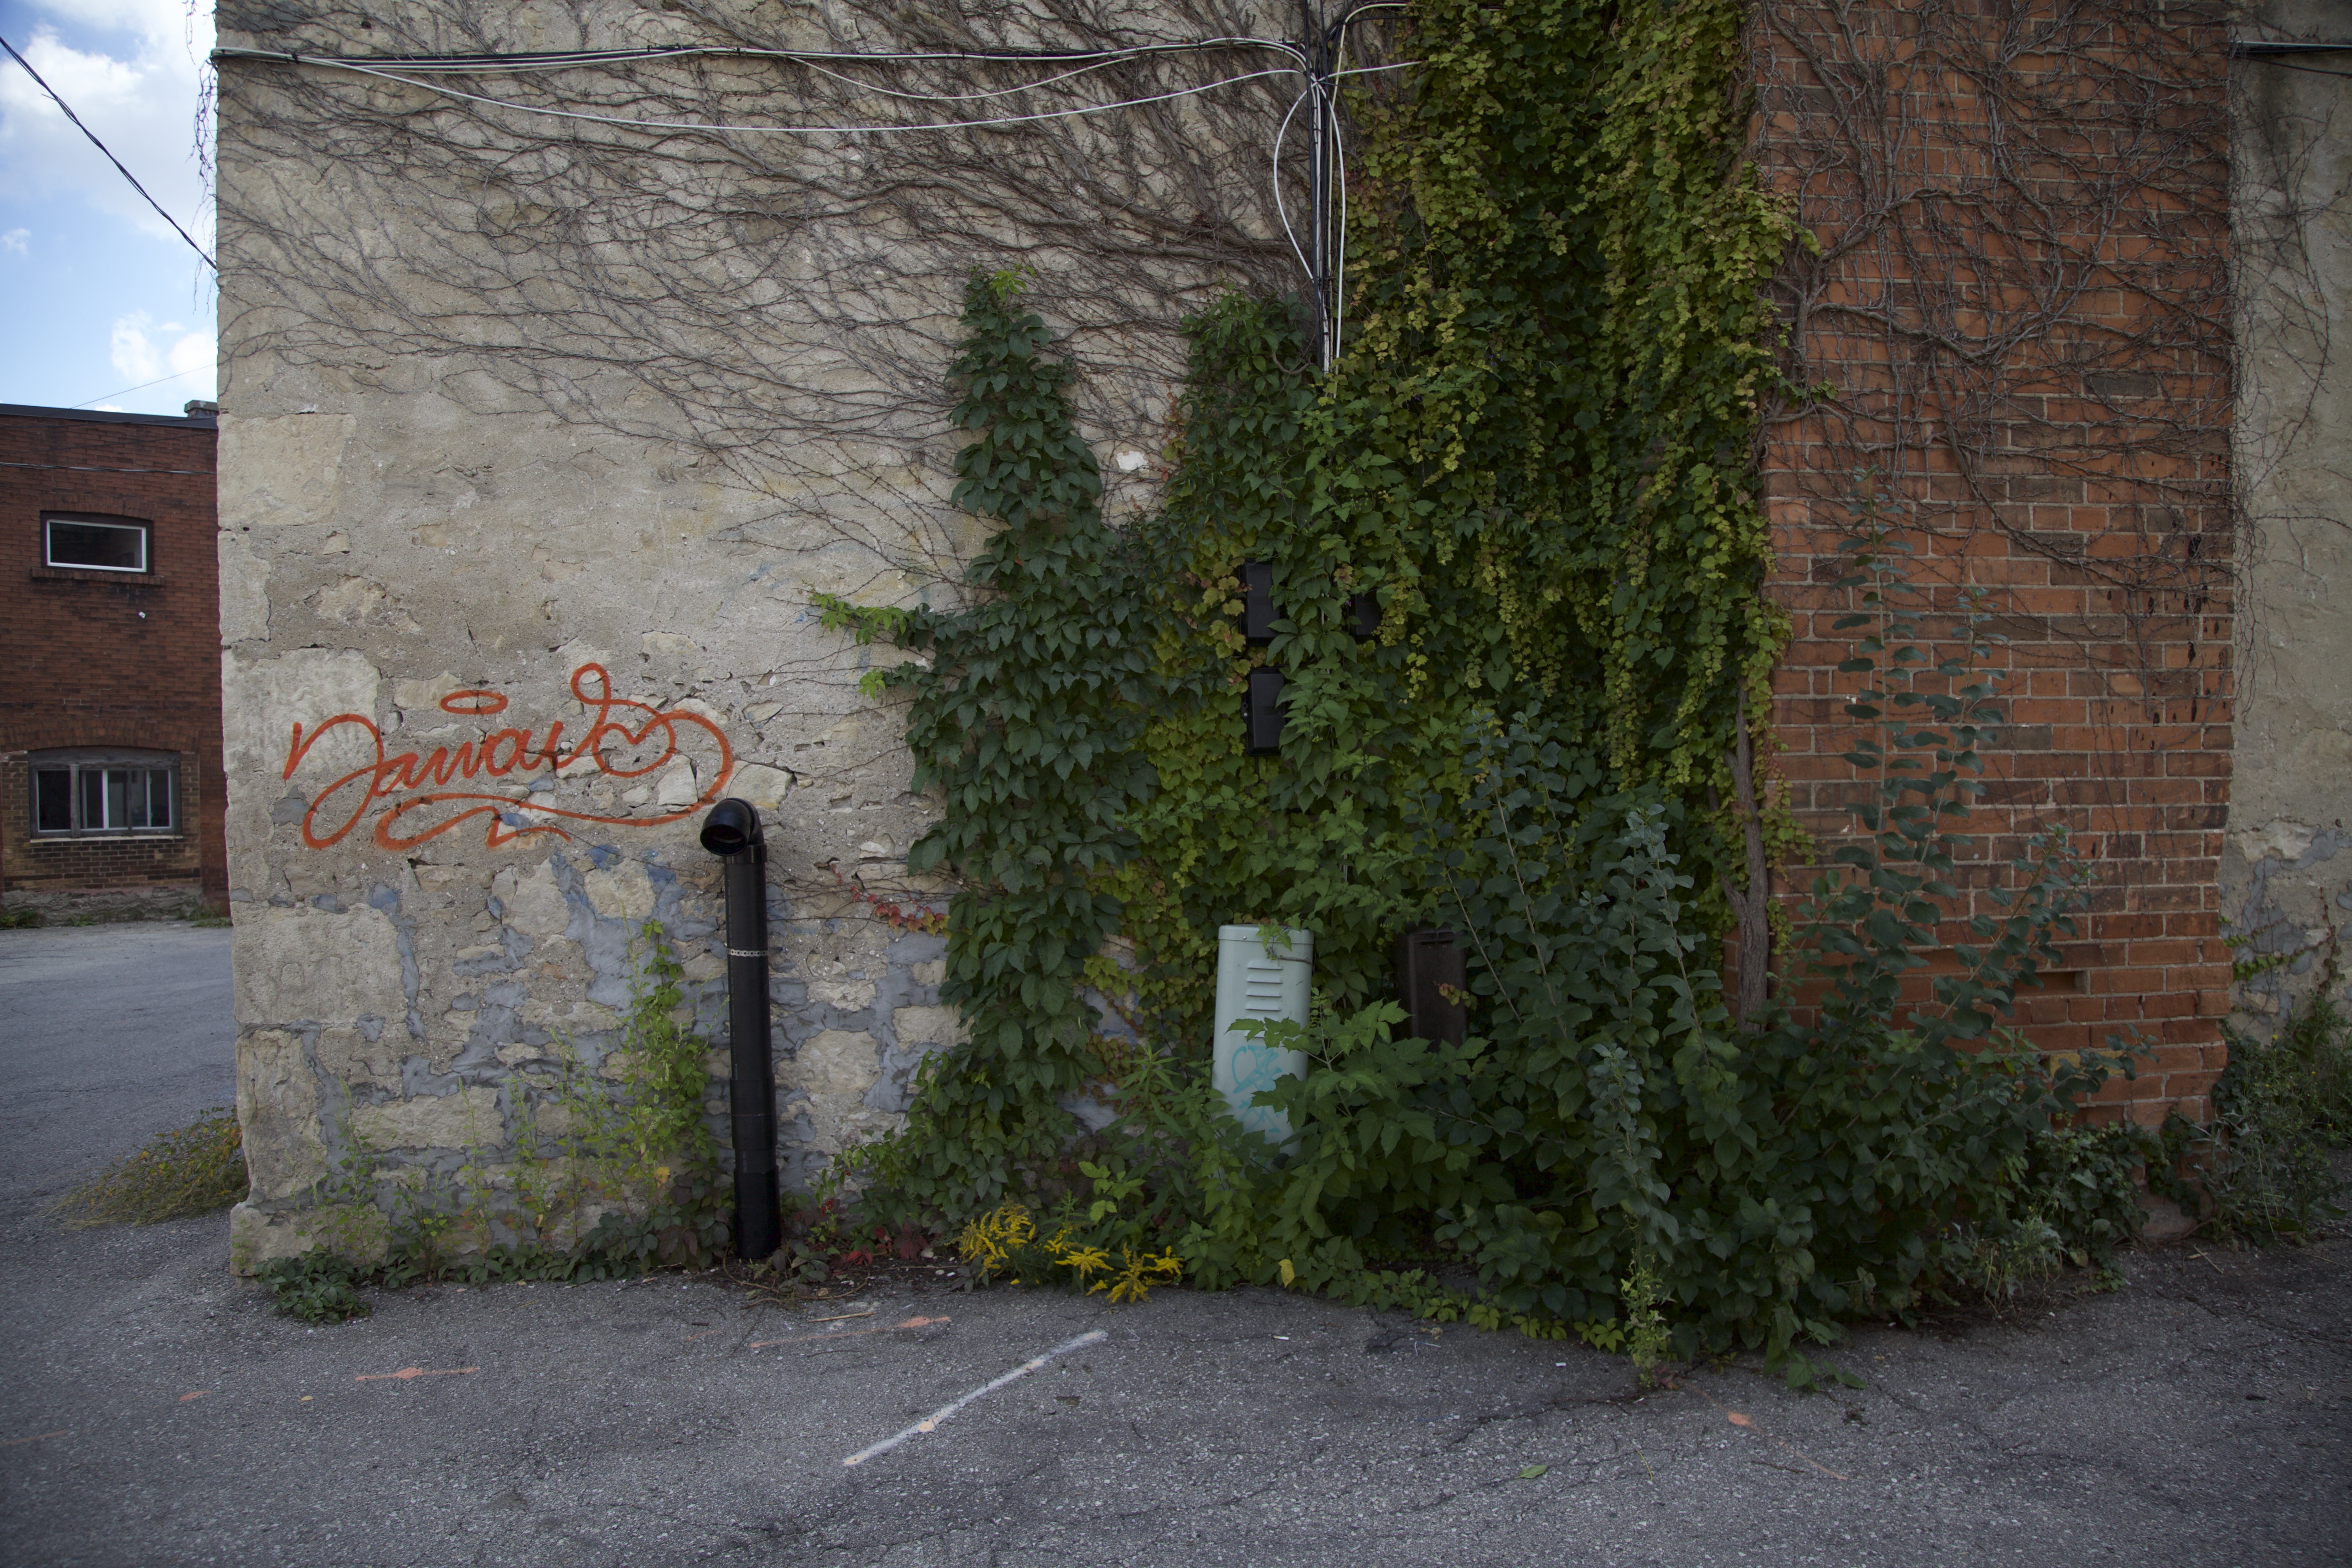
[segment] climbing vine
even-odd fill
[[[971,608],[909,611],[820,600],[829,625],[929,656],[882,674],[880,687],[909,697],[907,736],[946,814],[911,861],[958,872],[944,996],[964,1008],[973,1043],[925,1077],[908,1135],[871,1157],[887,1200],[962,1219],[1057,1167],[1079,1096],[1112,1094],[1137,1048],[1201,1052],[1219,922],[1264,917],[1317,931],[1319,979],[1333,1006],[1360,1007],[1384,987],[1390,944],[1437,896],[1413,819],[1463,801],[1465,727],[1522,710],[1568,752],[1580,788],[1657,783],[1696,804],[1725,782],[1742,681],[1761,679],[1776,631],[1759,597],[1764,531],[1742,465],[1770,349],[1759,286],[1790,236],[1785,214],[1736,169],[1738,5],[1421,5],[1412,88],[1355,105],[1371,138],[1357,184],[1352,347],[1327,380],[1312,372],[1290,300],[1232,295],[1185,322],[1191,345],[1163,508],[1123,531],[1104,523],[1093,459],[1070,427],[1070,376],[1013,274],[975,280],[966,298],[955,424],[975,437],[958,459],[957,502],[1001,528],[971,569]],[[1278,758],[1244,753],[1237,694],[1257,664],[1286,672],[1287,733]],[[1243,560],[1271,561],[1281,616],[1269,647],[1246,647],[1233,623]],[[1674,828],[1703,868],[1728,863],[1738,823],[1694,808]],[[1371,638],[1349,618],[1360,595],[1378,607]],[[1704,919],[1725,920],[1710,874]]]
[[[1790,237],[1786,214],[1736,169],[1738,6],[1526,4],[1496,10],[1448,1],[1415,10],[1420,69],[1404,95],[1358,105],[1371,136],[1357,186],[1352,346],[1327,380],[1313,373],[1289,300],[1231,296],[1186,321],[1191,346],[1163,508],[1125,531],[1104,525],[1092,459],[1069,430],[1067,377],[1009,275],[975,284],[966,302],[957,424],[979,437],[959,460],[958,502],[1003,527],[970,573],[979,603],[965,612],[863,609],[826,600],[829,622],[933,655],[885,677],[913,696],[907,733],[947,816],[917,854],[965,878],[951,920],[949,991],[973,1024],[973,1048],[929,1079],[893,1189],[956,1215],[997,1199],[1010,1164],[1055,1159],[1072,1127],[1061,1106],[1117,1068],[1128,1037],[1193,1052],[1204,1037],[1216,925],[1263,917],[1317,931],[1318,978],[1335,1006],[1360,1006],[1384,987],[1391,943],[1436,896],[1408,816],[1463,799],[1462,736],[1474,717],[1528,710],[1591,789],[1655,783],[1693,802],[1675,833],[1703,871],[1702,919],[1726,923],[1716,870],[1737,864],[1740,824],[1701,803],[1725,797],[1742,682],[1762,679],[1777,629],[1757,590],[1765,562],[1762,520],[1742,471],[1759,390],[1773,373],[1761,283]],[[1258,664],[1285,672],[1287,731],[1277,758],[1244,754],[1237,694]],[[1239,563],[1270,561],[1280,614],[1270,646],[1245,647],[1234,625]],[[1374,637],[1349,618],[1363,595],[1378,608]],[[1114,1015],[1106,1033],[1080,982]]]
[[[1232,295],[1191,317],[1163,506],[1123,530],[1105,523],[1094,461],[1072,431],[1066,364],[1012,273],[974,279],[964,300],[957,502],[996,525],[962,610],[878,610],[823,598],[827,624],[928,656],[882,673],[943,816],[909,861],[958,873],[944,995],[964,1010],[971,1044],[928,1062],[905,1132],[852,1156],[879,1218],[962,1226],[1003,1254],[1036,1199],[1057,1205],[1039,1274],[1111,1247],[1076,1221],[1078,1178],[1117,1187],[1120,1248],[1174,1247],[1199,1281],[1296,1284],[1587,1337],[1767,1345],[1779,1356],[1846,1311],[1912,1308],[1938,1268],[1931,1236],[1966,1212],[1974,1255],[1997,1270],[2012,1223],[2001,1190],[2098,1068],[2053,1081],[2020,1049],[1977,1052],[2063,927],[2075,875],[2061,846],[2029,867],[2027,900],[1927,1012],[1905,1012],[1900,984],[1951,864],[1943,818],[1966,812],[1990,688],[1959,689],[1984,652],[1976,615],[1923,692],[1885,636],[1927,637],[1916,620],[1879,611],[1891,703],[1921,702],[1948,733],[1884,721],[1887,779],[1866,861],[1820,888],[1813,942],[1829,1004],[1810,1022],[1778,1007],[1743,1032],[1722,1002],[1717,938],[1763,906],[1743,898],[1761,833],[1743,735],[1782,633],[1759,589],[1767,542],[1748,466],[1759,401],[1776,376],[1763,281],[1797,236],[1738,163],[1738,4],[1434,0],[1414,8],[1410,85],[1354,106],[1369,137],[1356,186],[1349,343],[1328,375],[1315,374],[1290,300]],[[1244,920],[1315,931],[1318,1018],[1288,1037],[1322,1066],[1271,1092],[1302,1133],[1289,1168],[1221,1117],[1204,1084],[1215,927]],[[1448,920],[1475,940],[1473,1040],[1460,1048],[1395,1038],[1387,957],[1400,931]],[[1240,696],[1258,666],[1282,673],[1286,728],[1276,756],[1244,749]],[[1388,1264],[1449,1249],[1477,1269],[1486,1295],[1473,1305]],[[1263,647],[1236,627],[1242,563],[1270,562],[1277,618]]]
[[[1792,236],[1785,212],[1736,168],[1738,5],[1416,6],[1412,51],[1424,62],[1404,97],[1361,105],[1370,132],[1351,243],[1365,279],[1349,305],[1354,345],[1319,386],[1280,302],[1232,299],[1188,322],[1192,351],[1154,558],[1179,562],[1159,600],[1160,671],[1170,689],[1146,736],[1162,793],[1136,820],[1140,853],[1118,882],[1158,1038],[1202,1037],[1216,924],[1263,916],[1317,931],[1318,977],[1337,1005],[1359,1005],[1384,988],[1392,938],[1428,911],[1433,885],[1406,824],[1432,793],[1459,802],[1465,722],[1532,707],[1591,786],[1659,783],[1695,803],[1727,797],[1741,683],[1761,684],[1780,632],[1758,588],[1767,561],[1763,521],[1744,472],[1759,395],[1773,376],[1761,284]],[[1255,663],[1285,671],[1288,725],[1278,760],[1243,754],[1234,697]],[[1726,923],[1717,872],[1744,864],[1732,818],[1694,809],[1676,832],[1704,874],[1704,920]],[[1270,560],[1282,618],[1264,650],[1245,649],[1232,626],[1237,563]],[[1360,642],[1351,605],[1366,594],[1379,605],[1379,635]]]
[[[962,314],[968,338],[950,372],[964,392],[953,422],[975,437],[957,458],[955,502],[1002,525],[966,574],[979,601],[960,612],[876,610],[823,599],[828,624],[889,638],[931,658],[884,672],[883,687],[910,695],[906,734],[917,759],[916,786],[939,792],[945,816],[909,854],[910,870],[950,867],[962,880],[949,910],[947,970],[940,995],[962,1009],[971,1043],[922,1079],[908,1135],[891,1146],[890,1187],[904,1202],[956,1214],[984,1206],[1057,1156],[1070,1121],[1064,1105],[1096,1075],[1094,1010],[1080,994],[1081,967],[1119,929],[1120,905],[1099,883],[1134,853],[1138,837],[1126,817],[1151,795],[1152,771],[1137,745],[1150,703],[1143,578],[1131,543],[1105,525],[1096,462],[1074,432],[1067,364],[1049,355],[1043,321],[1020,306],[1023,277],[1010,272],[972,280]]]

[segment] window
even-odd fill
[[[149,571],[149,530],[146,524],[131,521],[89,517],[52,516],[44,518],[44,563],[50,567],[143,574]]]
[[[173,753],[121,752],[36,752],[31,759],[33,822],[37,835],[88,836],[172,833],[176,830],[176,758]]]

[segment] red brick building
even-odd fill
[[[1932,605],[1930,635],[1945,634],[1961,590],[1981,591],[2002,641],[1993,653],[2006,721],[1986,747],[1988,793],[1969,819],[1975,862],[1959,868],[1966,912],[1996,915],[2034,832],[2063,827],[2091,878],[2090,907],[2059,971],[2021,1001],[2020,1023],[2045,1050],[2093,1048],[2122,1037],[2150,1047],[2136,1082],[2113,1082],[2106,1096],[2150,1122],[2175,1107],[2198,1119],[2221,1065],[2232,966],[2222,939],[2220,868],[2233,765],[2232,325],[2228,13],[2200,0],[2115,0],[2058,8],[2021,0],[1954,0],[1847,11],[1804,0],[1759,0],[1751,34],[1757,163],[1818,243],[1794,254],[1775,284],[1789,328],[1784,370],[1810,395],[1774,409],[1760,458],[1777,555],[1771,595],[1790,612],[1792,639],[1776,679],[1777,787],[1799,821],[1830,845],[1854,829],[1849,805],[1875,790],[1843,759],[1855,742],[1843,705],[1864,679],[1836,667],[1853,650],[1835,621],[1856,607],[1839,551],[1867,490]]]
[[[0,905],[56,920],[184,913],[196,905],[226,909],[215,471],[216,417],[205,405],[178,418],[0,405]]]

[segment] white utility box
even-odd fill
[[[1286,1145],[1293,1134],[1286,1115],[1251,1103],[1253,1097],[1284,1076],[1304,1077],[1309,1065],[1305,1052],[1274,1048],[1234,1030],[1234,1024],[1248,1019],[1287,1019],[1304,1025],[1308,1020],[1314,938],[1309,931],[1246,925],[1221,926],[1212,1080],[1244,1129]]]

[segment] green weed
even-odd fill
[[[2308,1239],[2345,1215],[2346,1182],[2338,1173],[2336,1152],[2352,1139],[2352,1028],[2333,999],[2340,976],[2332,950],[2317,993],[2274,1038],[2266,1041],[2234,1029],[2226,1032],[2230,1063],[2214,1089],[2212,1123],[2200,1129],[2175,1116],[2165,1127],[2164,1142],[2170,1179],[2157,1184],[2198,1218],[2203,1229],[2221,1238],[2257,1244]]]
[[[294,1258],[274,1259],[256,1270],[256,1279],[271,1291],[275,1310],[310,1324],[337,1322],[369,1314],[372,1309],[356,1290],[358,1272],[351,1263],[330,1250],[315,1249]]]

